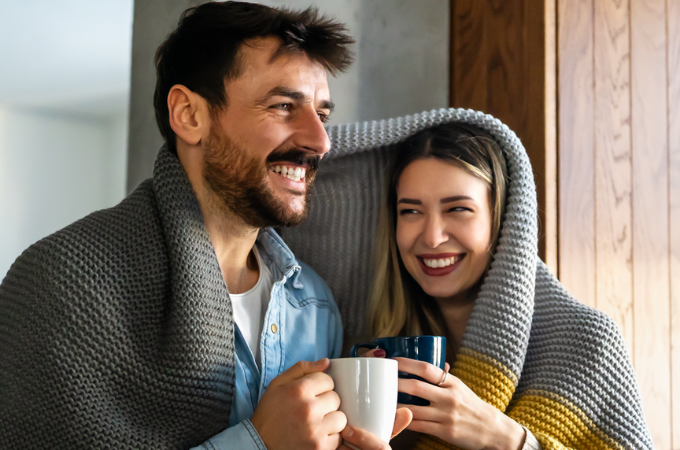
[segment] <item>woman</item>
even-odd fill
[[[572,301],[563,291],[546,298],[537,294],[532,328],[512,309],[529,305],[534,286],[521,286],[523,280],[516,273],[536,269],[535,236],[536,211],[533,194],[505,213],[508,187],[514,196],[525,195],[513,186],[531,183],[530,173],[518,171],[508,178],[504,154],[492,135],[475,126],[457,121],[421,130],[394,147],[388,176],[387,203],[378,232],[376,277],[370,308],[370,329],[375,337],[402,335],[446,335],[448,360],[453,369],[451,376],[424,362],[399,358],[399,370],[423,377],[428,383],[412,379],[400,379],[400,391],[427,399],[431,406],[409,406],[414,416],[408,429],[419,433],[416,449],[458,447],[468,449],[497,448],[577,448],[652,447],[642,415],[631,369],[627,373],[631,396],[624,400],[639,416],[625,424],[607,417],[613,405],[600,402],[606,409],[586,411],[575,406],[560,392],[602,382],[577,373],[580,369],[604,357],[624,359],[613,364],[629,365],[617,330],[605,316]],[[598,332],[606,331],[599,341],[616,340],[619,348],[608,355],[584,325],[592,319]],[[577,343],[580,334],[592,346],[571,352],[564,343]],[[519,335],[531,332],[526,351],[516,332],[518,323],[524,326]],[[392,445],[394,449],[414,447],[399,437]],[[547,277],[542,263],[539,271]],[[574,363],[571,367],[554,367]]]
[[[450,344],[447,358],[453,370],[446,378],[440,369],[413,361],[399,360],[401,370],[420,375],[432,384],[402,379],[400,389],[430,400],[430,407],[411,407],[415,418],[408,428],[419,433],[413,447],[394,439],[393,448],[511,448],[530,447],[532,434],[544,449],[654,448],[643,415],[635,376],[618,328],[607,316],[574,300],[537,257],[538,222],[535,186],[530,162],[517,136],[497,119],[479,112],[457,109],[444,109],[396,119],[328,128],[332,146],[315,181],[315,200],[304,225],[282,231],[286,242],[328,282],[343,316],[345,335],[364,339],[364,301],[374,285],[370,332],[374,337],[422,334],[442,334]],[[383,197],[389,198],[381,226],[376,221]],[[386,161],[395,161],[384,184]],[[369,258],[374,249],[381,257],[377,266]]]

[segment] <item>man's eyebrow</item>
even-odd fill
[[[442,204],[458,201],[463,200],[474,200],[473,198],[468,196],[462,195],[457,195],[459,196],[454,196],[441,199],[440,202]]]
[[[287,97],[296,100],[303,100],[306,98],[303,92],[293,90],[293,89],[281,86],[278,86],[273,88],[263,97],[263,101],[265,101],[272,97],[277,96]]]
[[[422,201],[421,200],[406,198],[402,198],[398,200],[397,204],[406,203],[404,204],[422,205]]]
[[[327,109],[333,112],[335,108],[335,104],[331,101],[323,101],[320,106],[321,109]]]

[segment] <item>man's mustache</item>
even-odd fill
[[[297,149],[291,149],[283,151],[276,151],[269,155],[266,161],[271,164],[278,162],[289,162],[298,165],[306,165],[310,168],[308,170],[314,171],[318,170],[321,158],[319,155],[312,155],[308,152]]]

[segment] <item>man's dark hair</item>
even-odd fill
[[[178,26],[159,47],[155,56],[157,80],[154,96],[155,115],[161,133],[165,139],[170,150],[176,153],[175,134],[170,126],[167,99],[170,89],[177,84],[181,84],[206,99],[212,111],[227,106],[225,82],[237,78],[243,70],[243,62],[238,59],[239,50],[244,41],[255,38],[278,37],[282,42],[279,53],[301,51],[320,64],[333,75],[340,71],[345,71],[354,59],[350,47],[355,41],[348,35],[345,25],[324,16],[320,16],[315,8],[298,11],[287,9],[278,9],[258,4],[233,1],[207,3],[186,10],[180,18]]]

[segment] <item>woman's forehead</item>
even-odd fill
[[[415,160],[405,168],[399,178],[396,188],[398,198],[415,195],[429,199],[438,199],[458,195],[465,195],[475,199],[481,199],[486,197],[488,193],[488,184],[465,169],[456,164],[432,158]]]

